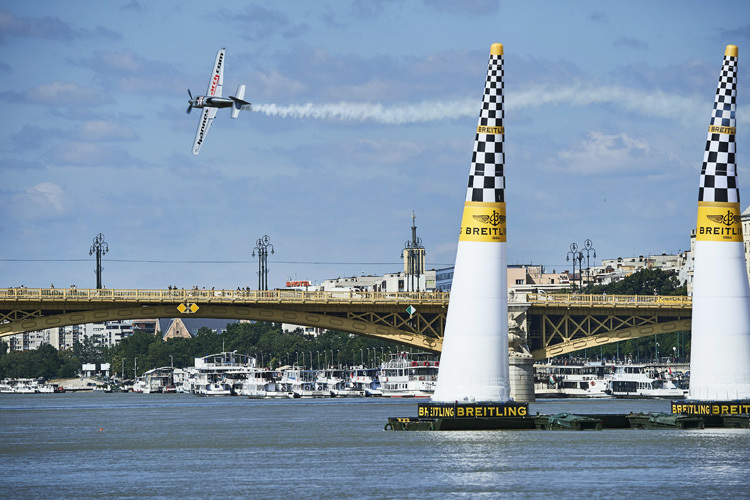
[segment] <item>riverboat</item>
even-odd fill
[[[380,383],[383,397],[431,397],[436,387],[439,368],[439,362],[432,359],[433,355],[429,353],[418,353],[401,352],[390,355],[392,356],[380,366]]]
[[[143,375],[145,381],[142,392],[145,393],[163,393],[167,387],[173,386],[173,375],[174,369],[170,367],[154,368],[146,372]]]
[[[617,365],[608,386],[608,393],[617,398],[685,398],[688,394],[688,390],[677,385],[668,372],[661,372],[655,367],[643,364],[634,364],[630,365]]]
[[[384,394],[383,393],[378,375],[379,370],[375,368],[369,368],[360,366],[352,367],[350,374],[350,379],[348,383],[352,386],[357,393],[366,397],[381,396]]]
[[[282,375],[279,371],[271,370],[267,368],[256,368],[250,371],[244,381],[240,394],[251,399],[263,399],[290,398],[294,396],[292,392],[285,390],[286,388],[281,383]]]
[[[330,390],[318,383],[317,374],[316,370],[310,370],[298,365],[290,366],[279,368],[282,373],[281,384],[283,390],[291,392],[294,398],[323,398],[332,396]]]
[[[609,381],[614,370],[614,365],[601,362],[593,362],[585,364],[534,364],[535,379],[534,384],[536,398],[542,399],[547,398],[605,398],[612,397],[607,391]]]
[[[187,379],[190,385],[190,392],[199,395],[210,395],[219,396],[240,394],[247,377],[255,368],[256,359],[247,355],[230,352],[222,352],[200,358],[195,358],[194,369]]]
[[[20,378],[18,379],[7,379],[0,381],[0,393],[7,394],[14,393],[19,394],[55,393],[55,388],[52,386],[44,383],[42,379],[34,379]]]

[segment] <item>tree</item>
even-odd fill
[[[687,286],[680,283],[674,272],[670,272],[659,269],[641,269],[619,281],[603,285],[597,285],[592,287],[591,294],[600,294],[604,293],[616,295],[666,295],[670,296],[679,295],[687,295]]]

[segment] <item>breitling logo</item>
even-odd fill
[[[731,226],[737,223],[735,214],[731,211],[727,211],[727,215],[706,215],[707,218],[712,221],[719,224],[723,224],[727,226]]]
[[[489,224],[493,226],[497,226],[505,223],[506,219],[506,215],[500,215],[497,211],[493,210],[491,215],[485,215],[487,214],[479,215],[473,215],[474,219],[485,224]]]

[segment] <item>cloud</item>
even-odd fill
[[[216,21],[223,23],[230,23],[240,28],[243,38],[250,41],[262,41],[278,34],[285,38],[296,38],[309,31],[309,26],[304,23],[293,23],[287,15],[277,10],[268,9],[258,5],[249,5],[240,13],[233,12],[226,9],[222,9],[215,13],[214,17]]]
[[[75,60],[74,63],[89,69],[95,73],[97,81],[101,82],[108,90],[135,94],[155,94],[162,93],[172,95],[177,91],[184,92],[184,85],[188,79],[183,72],[171,64],[142,57],[130,50],[122,51],[95,51],[90,58]]]
[[[69,83],[58,81],[54,81],[50,83],[39,85],[21,94],[26,102],[51,106],[56,106],[60,107],[85,105],[86,106],[93,106],[105,104],[111,102],[110,97],[94,89],[80,85],[76,83]]]
[[[613,46],[618,47],[622,47],[634,49],[639,50],[648,50],[649,47],[648,44],[640,40],[630,37],[622,36],[613,42]]]
[[[61,186],[50,182],[41,182],[22,191],[4,194],[2,201],[7,208],[9,213],[20,219],[26,220],[47,219],[55,218],[64,216],[71,212],[73,205],[71,197]]]
[[[719,32],[720,34],[719,39],[723,41],[728,41],[729,43],[736,44],[740,41],[750,41],[750,24],[746,24],[737,28],[729,29],[720,29]]]
[[[456,14],[468,17],[486,16],[496,14],[500,11],[500,4],[495,0],[463,0],[459,1],[453,0],[424,0],[425,6],[431,10],[435,10],[439,12],[450,14]]]
[[[607,134],[597,131],[592,131],[579,147],[573,150],[562,151],[558,153],[557,167],[552,167],[557,170],[562,170],[568,173],[582,175],[595,174],[600,177],[610,174],[625,172],[637,172],[649,167],[643,160],[651,154],[651,148],[647,140],[642,138],[633,138],[624,133],[618,134]]]
[[[134,163],[128,152],[122,149],[102,144],[90,142],[81,142],[71,141],[59,145],[53,148],[46,153],[47,160],[51,163],[85,167],[105,167],[131,165]]]
[[[111,121],[99,120],[90,120],[81,124],[80,131],[81,138],[88,141],[129,141],[137,139],[136,133],[130,128]]]
[[[26,171],[31,170],[37,170],[45,168],[41,163],[35,162],[27,161],[15,158],[5,158],[0,160],[0,171],[13,169]]]
[[[98,25],[93,31],[73,28],[68,24],[55,17],[25,18],[18,17],[7,11],[0,11],[0,43],[4,43],[6,37],[24,37],[49,39],[63,41],[70,41],[76,39],[93,37],[98,38],[119,39],[120,35],[109,29]]]

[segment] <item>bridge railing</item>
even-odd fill
[[[537,304],[550,304],[592,306],[624,306],[647,307],[692,307],[692,297],[686,296],[631,295],[597,295],[575,294],[548,294],[530,293],[526,295],[526,301]]]
[[[395,302],[414,303],[447,303],[449,294],[445,292],[394,292],[344,291],[257,290],[175,289],[79,289],[74,287],[66,288],[31,288],[19,287],[0,289],[0,299],[23,301],[29,300],[112,301],[158,302],[188,301],[193,300],[203,302],[270,302],[289,301],[312,302],[346,302],[391,303]]]

